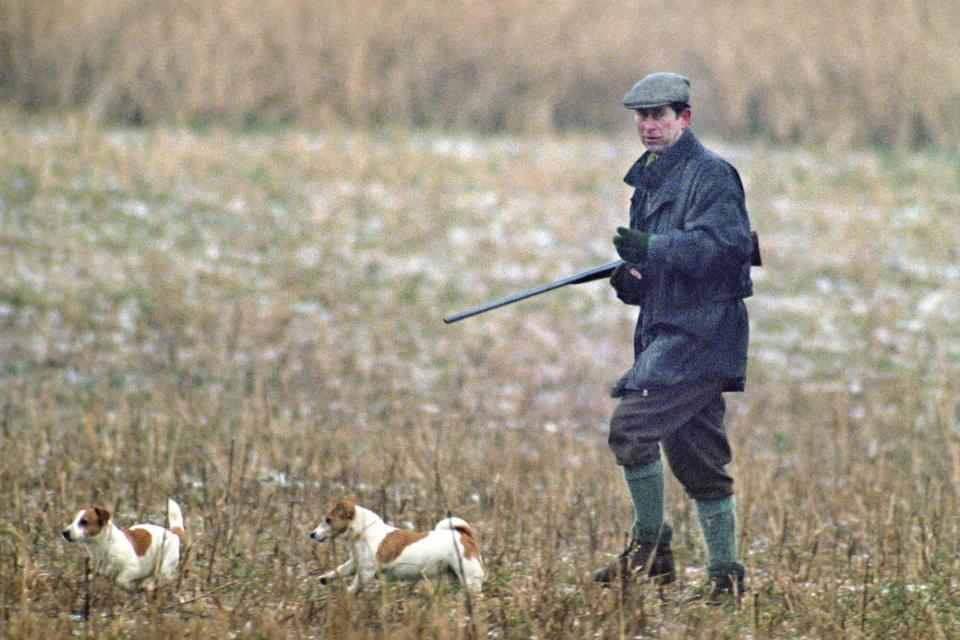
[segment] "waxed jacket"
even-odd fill
[[[634,164],[623,180],[635,188],[630,207],[630,227],[651,233],[646,260],[638,266],[643,278],[637,282],[640,311],[634,335],[635,363],[617,385],[621,389],[638,390],[701,382],[721,382],[723,391],[742,391],[745,383],[749,326],[744,299],[752,295],[750,264],[752,245],[742,182],[733,166],[703,146],[689,128],[652,163],[647,163],[649,151]]]

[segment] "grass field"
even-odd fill
[[[417,132],[101,130],[73,121],[41,124],[4,116],[0,125],[0,637],[457,638],[948,638],[960,635],[960,194],[960,161],[954,156],[738,147],[707,140],[742,170],[753,223],[762,236],[765,266],[755,272],[748,392],[727,397],[749,591],[740,608],[682,603],[703,581],[705,560],[693,505],[668,476],[667,502],[682,579],[662,593],[648,584],[623,593],[594,589],[588,574],[621,548],[632,510],[603,433],[613,405],[605,390],[629,366],[633,315],[603,282],[572,287],[446,327],[442,315],[613,259],[611,231],[625,219],[628,190],[619,180],[639,151],[634,138],[476,138]],[[488,574],[483,596],[470,601],[447,583],[387,584],[352,597],[315,579],[345,554],[343,545],[319,546],[307,539],[329,499],[349,492],[396,524],[429,528],[450,510],[478,528]],[[103,579],[85,579],[84,553],[58,535],[79,507],[96,501],[112,508],[121,524],[161,520],[168,495],[182,504],[191,544],[178,585],[152,599],[115,593]]]

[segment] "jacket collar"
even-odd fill
[[[647,166],[647,162],[650,152],[646,152],[637,160],[624,177],[624,181],[633,188],[654,189],[660,186],[666,176],[674,166],[695,155],[702,146],[690,128],[687,128],[676,142],[665,150],[657,160]]]

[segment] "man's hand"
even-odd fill
[[[626,263],[639,264],[644,262],[646,258],[649,244],[650,234],[637,230],[622,227],[618,227],[617,231],[617,235],[613,237],[613,243],[619,255]]]
[[[641,281],[642,276],[638,269],[634,265],[627,263],[623,263],[617,267],[611,275],[610,280],[611,286],[615,289],[617,297],[626,304],[635,305],[639,305],[642,300],[643,288]]]

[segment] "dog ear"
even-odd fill
[[[351,497],[343,497],[335,501],[332,511],[334,513],[346,520],[352,520],[356,511],[356,501]]]
[[[102,526],[106,525],[109,521],[111,517],[110,511],[105,508],[99,506],[94,508],[94,510],[98,518],[101,525]]]

